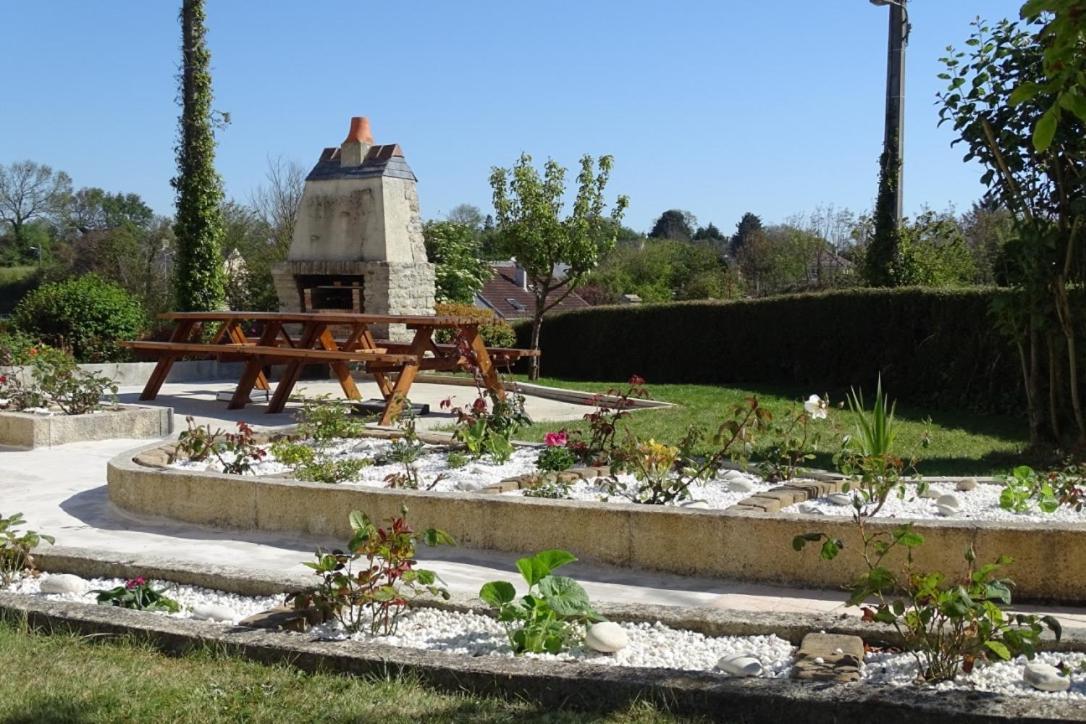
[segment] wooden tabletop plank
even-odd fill
[[[164,320],[211,321],[279,321],[287,323],[296,322],[322,322],[332,324],[379,324],[396,323],[414,326],[454,327],[479,325],[479,320],[466,317],[449,316],[374,314],[342,312],[326,312],[292,313],[245,311],[213,311],[209,312],[168,312],[160,314],[159,318]]]

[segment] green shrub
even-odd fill
[[[16,266],[14,267],[0,267],[0,314],[9,314],[17,303],[28,293],[39,286],[42,280],[42,271],[39,267],[25,266]]]
[[[480,321],[480,333],[486,345],[490,347],[513,347],[517,340],[516,331],[504,320],[499,318],[492,310],[478,307],[470,304],[448,303],[438,303],[435,309],[436,314],[441,315],[462,317]],[[438,342],[446,343],[454,341],[454,330],[443,329],[436,332],[435,337]]]
[[[637,374],[654,383],[777,385],[809,391],[872,387],[881,371],[883,387],[894,390],[899,400],[942,407],[1012,411],[1022,404],[1020,372],[1015,348],[993,325],[989,311],[994,296],[1006,293],[989,288],[949,289],[855,289],[752,300],[607,307],[577,310],[548,317],[541,333],[543,372],[550,377],[606,381],[621,380]],[[527,346],[529,324],[517,327],[520,346]]]
[[[68,350],[81,362],[117,361],[124,358],[124,349],[118,344],[122,341],[136,339],[145,327],[146,319],[141,303],[122,288],[92,274],[76,278],[43,285],[26,296],[16,307],[13,313],[13,321],[17,329],[35,337],[52,346]]]

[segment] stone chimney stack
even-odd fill
[[[375,144],[367,117],[352,117],[349,132],[345,140],[340,147],[340,167],[361,166],[369,150]]]

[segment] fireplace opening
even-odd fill
[[[295,277],[302,303],[302,309],[307,312],[332,311],[341,311],[359,313],[364,312],[363,295],[363,278],[354,276],[317,275],[305,275]]]

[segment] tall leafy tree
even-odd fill
[[[438,302],[452,302],[470,304],[491,275],[490,267],[481,257],[475,230],[467,224],[450,221],[428,221],[423,228],[424,238],[428,259],[435,264],[436,297]]]
[[[1007,269],[1006,279],[1018,293],[997,298],[994,319],[1015,343],[1023,375],[1031,442],[1041,447],[1054,444],[1086,446],[1086,408],[1080,395],[1081,302],[1071,302],[1086,282],[1086,269],[1082,248],[1086,227],[1086,145],[1086,124],[1072,113],[1060,118],[1043,152],[1036,149],[1036,128],[1060,100],[1047,64],[1050,39],[1041,18],[1016,23],[1005,20],[991,25],[977,20],[966,51],[951,50],[943,59],[947,89],[941,96],[940,121],[951,123],[960,143],[967,148],[966,160],[978,160],[986,170],[981,179],[988,189],[987,198],[1009,209],[1016,236],[1002,250]],[[1026,84],[1037,90],[1026,98],[1018,90]]]
[[[577,191],[571,212],[563,217],[566,169],[549,159],[541,176],[528,154],[523,154],[512,169],[494,168],[490,178],[502,247],[511,252],[526,271],[534,299],[531,339],[531,348],[538,349],[544,314],[568,296],[614,245],[616,222],[620,221],[628,204],[627,196],[618,197],[609,215],[605,215],[606,205],[604,194],[613,165],[612,156],[601,156],[597,162],[589,155],[582,156]],[[531,358],[531,377],[536,380],[539,375],[538,358]],[[564,275],[559,274],[560,266],[565,266]]]
[[[225,300],[224,278],[221,249],[223,230],[221,211],[223,199],[222,183],[214,165],[215,142],[212,115],[212,82],[210,70],[210,53],[206,44],[204,0],[183,0],[180,15],[182,30],[182,69],[180,75],[180,95],[182,106],[176,151],[178,175],[171,181],[176,191],[175,233],[177,245],[175,273],[176,303],[183,310],[213,310],[221,307]]]
[[[68,175],[62,171],[56,172],[51,168],[28,160],[5,166],[0,165],[0,221],[10,226],[16,245],[21,247],[26,245],[26,229],[28,222],[57,216],[63,211],[71,194],[71,181]]]
[[[657,239],[668,239],[688,241],[693,237],[696,220],[690,212],[678,209],[671,209],[666,211],[658,218],[648,236]]]
[[[715,243],[723,241],[724,237],[718,228],[711,222],[705,227],[698,227],[692,238],[697,241],[707,241]]]
[[[752,236],[763,229],[763,225],[760,217],[751,212],[746,212],[741,218],[737,225],[737,229],[731,238],[730,243],[730,251],[733,256],[738,256],[744,246]]]

